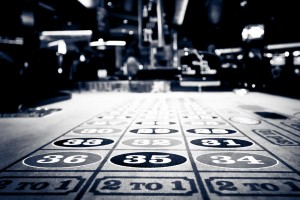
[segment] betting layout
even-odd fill
[[[294,116],[280,115],[269,110],[264,110],[257,115],[253,114],[261,111],[262,107],[251,105],[242,104],[232,101],[232,97],[221,99],[189,95],[183,96],[165,95],[161,94],[136,97],[126,103],[122,102],[113,108],[90,119],[50,142],[37,149],[29,155],[4,168],[1,173],[0,182],[0,199],[18,199],[21,195],[23,199],[51,199],[55,198],[68,199],[202,199],[291,199],[300,198],[299,156],[300,132],[299,128],[300,122],[296,112]]]

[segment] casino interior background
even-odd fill
[[[0,109],[0,168],[0,199],[18,199],[21,194],[23,199],[50,199],[54,197],[58,199],[148,199],[255,199],[296,199],[300,197],[299,171],[300,121],[300,35],[297,1],[247,0],[10,0],[1,2],[0,9],[0,88],[1,92]],[[170,138],[166,133],[175,135]],[[152,139],[153,133],[158,139]]]
[[[207,81],[216,80],[220,82],[218,89],[243,88],[299,97],[299,93],[296,86],[299,85],[299,31],[297,27],[297,7],[294,1],[281,2],[252,0],[248,2],[240,0],[228,1],[217,0],[195,1],[155,1],[111,0],[69,1],[47,0],[26,0],[3,2],[1,8],[1,77],[1,85],[6,101],[1,105],[1,109],[13,109],[20,105],[62,94],[56,94],[60,90],[71,90],[77,87],[76,83],[109,80],[128,80],[131,72],[126,71],[126,59],[130,56],[136,57],[140,65],[137,69],[132,68],[135,80],[172,80],[172,90],[197,90],[199,87],[181,87],[181,81]]]

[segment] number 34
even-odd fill
[[[235,160],[230,156],[225,156],[219,155],[221,156],[211,156],[212,162],[218,164],[233,164],[237,162],[247,162],[247,164],[264,164],[261,160],[257,160],[254,156],[244,156]]]

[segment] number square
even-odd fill
[[[91,136],[83,136],[75,137],[77,136],[68,137],[64,136],[57,139],[46,146],[42,149],[53,150],[90,150],[101,149],[105,149],[109,150],[112,149],[116,142],[119,138],[118,136],[114,137],[109,136],[111,137],[105,136],[106,137],[96,136],[97,137]]]
[[[19,161],[7,170],[42,171],[85,171],[96,170],[99,165],[104,159],[108,152],[107,150],[101,150],[101,152],[98,150],[71,150],[73,151],[67,150],[40,150]]]
[[[216,150],[235,151],[243,151],[248,150],[246,151],[258,150],[262,150],[262,148],[260,147],[254,142],[248,138],[244,137],[233,137],[229,135],[227,136],[210,136],[212,137],[206,136],[197,138],[193,137],[189,137],[187,138],[189,147],[191,150],[202,150],[211,151]]]
[[[277,158],[264,151],[228,151],[230,150],[224,151],[207,151],[193,150],[191,152],[198,170],[199,171],[207,172],[230,171],[234,172],[243,171],[251,171],[256,172],[254,171],[275,172],[292,172],[289,168]]]
[[[192,171],[192,167],[186,151],[178,150],[152,150],[116,150],[112,153],[102,169],[104,171],[108,170],[119,171],[179,171]],[[152,161],[150,161],[152,157]],[[137,155],[137,157],[134,156]]]
[[[144,136],[132,137],[126,137],[122,138],[116,149],[145,149],[149,150],[160,149],[180,149],[185,150],[186,148],[183,137],[170,137],[161,135],[156,137],[143,135]]]

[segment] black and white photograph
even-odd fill
[[[300,9],[298,1],[288,0],[96,0],[5,0],[0,2],[0,200],[295,200],[300,199]]]

